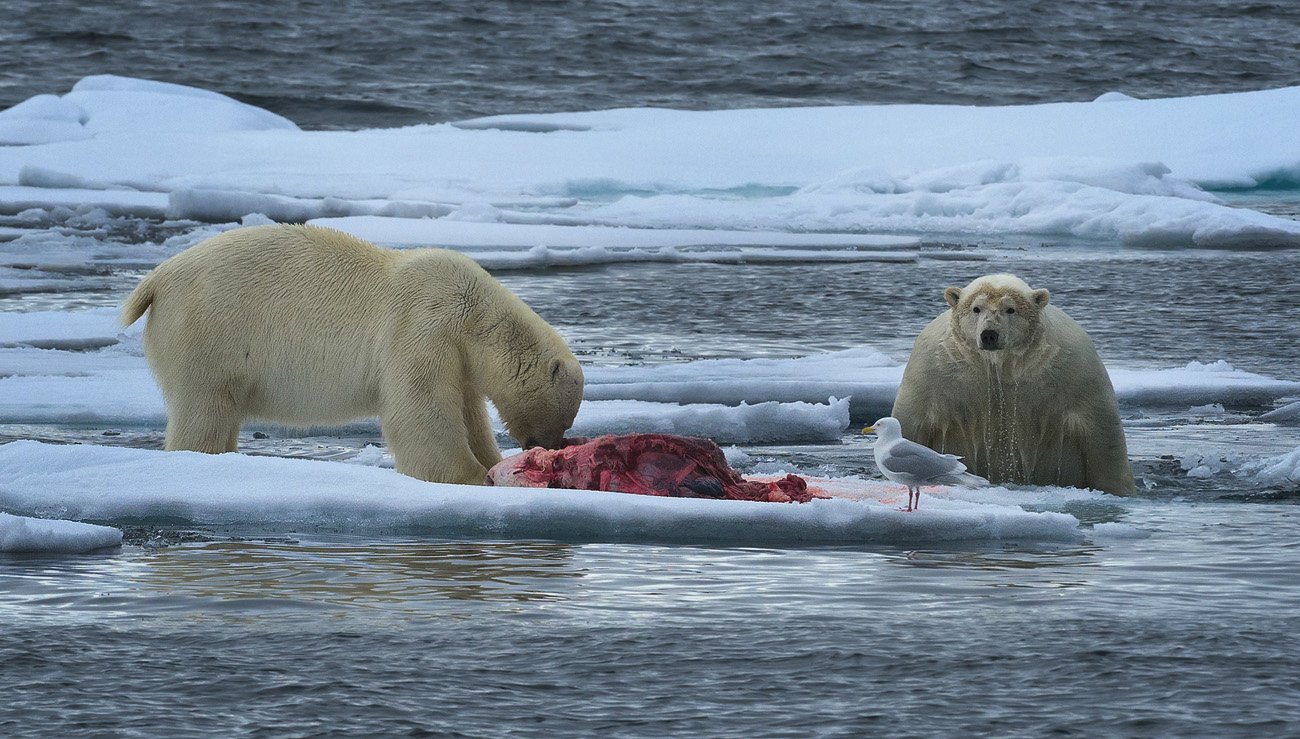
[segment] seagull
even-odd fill
[[[866,433],[877,432],[878,438],[874,445],[874,454],[877,465],[884,476],[893,481],[906,485],[909,493],[908,506],[900,510],[909,512],[918,509],[921,486],[942,484],[951,485],[984,486],[990,484],[983,478],[966,472],[966,467],[958,456],[940,453],[918,443],[903,438],[900,423],[895,417],[884,417],[862,431]]]

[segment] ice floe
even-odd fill
[[[283,118],[213,92],[152,81],[102,75],[83,79],[67,95],[40,95],[0,113],[0,159],[0,213],[40,207],[92,205],[107,212],[222,222],[259,212],[275,220],[344,219],[339,227],[371,232],[426,228],[419,240],[449,246],[486,246],[506,225],[623,228],[625,233],[592,232],[567,239],[555,231],[517,232],[510,245],[553,249],[612,248],[608,243],[559,246],[610,234],[624,248],[678,250],[655,230],[803,234],[844,251],[864,251],[862,241],[831,236],[1010,235],[1088,239],[1158,247],[1300,247],[1300,222],[1224,204],[1206,189],[1290,186],[1300,182],[1300,143],[1293,131],[1300,87],[1195,97],[1008,106],[896,105],[702,111],[636,109],[506,116],[394,129],[303,131]],[[533,256],[530,266],[572,263],[554,255]],[[761,236],[755,248],[793,246]],[[699,234],[692,242],[718,244]]]
[[[863,493],[858,500],[817,500],[803,505],[653,497],[607,492],[442,485],[422,482],[386,469],[357,465],[228,454],[216,455],[18,441],[0,446],[0,507],[20,513],[174,526],[252,527],[259,531],[321,531],[394,535],[489,538],[538,538],[585,541],[721,542],[773,546],[824,543],[896,543],[1014,539],[1075,542],[1085,538],[1075,517],[1062,512],[1029,512],[1016,505],[999,503],[995,492],[981,503],[928,495],[918,513],[901,513],[890,489],[873,481],[840,482]]]
[[[33,518],[0,512],[0,553],[55,553],[72,554],[89,552],[119,546],[124,536],[117,528],[65,520]]]

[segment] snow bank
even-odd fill
[[[1064,513],[1026,511],[1014,506],[928,497],[918,513],[900,513],[893,504],[869,500],[820,500],[805,504],[779,504],[697,499],[671,499],[603,492],[461,486],[424,483],[384,469],[356,465],[227,454],[221,455],[23,442],[0,445],[0,505],[23,512],[165,524],[251,528],[259,531],[310,530],[464,538],[539,538],[584,541],[720,542],[770,546],[822,543],[888,543],[1010,539],[1077,541],[1082,538],[1078,520]]]
[[[0,212],[55,202],[93,202],[112,212],[160,208],[170,217],[225,221],[256,211],[280,220],[370,217],[434,220],[428,236],[456,247],[455,233],[482,246],[505,224],[573,228],[591,226],[819,234],[868,233],[1079,237],[1147,246],[1300,247],[1300,223],[1223,204],[1200,189],[1300,185],[1300,143],[1293,131],[1300,88],[1181,98],[993,107],[905,105],[699,111],[636,109],[500,117],[386,130],[303,132],[282,118],[212,92],[148,81],[102,76],[84,79],[64,96],[41,95],[0,113],[0,142],[29,145],[0,147]],[[537,245],[560,249],[550,235]],[[850,239],[843,250],[862,249]]]
[[[54,520],[15,516],[0,511],[0,553],[82,553],[119,546],[123,536],[122,532],[115,528],[63,520]]]

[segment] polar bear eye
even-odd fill
[[[979,314],[981,312],[981,308],[977,307],[973,307],[971,311],[975,314]]]
[[[1009,307],[1005,310],[1008,315],[1017,313],[1014,307]]]

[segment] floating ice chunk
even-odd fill
[[[1213,402],[1228,407],[1256,407],[1269,404],[1275,399],[1300,392],[1300,382],[1273,379],[1262,375],[1238,370],[1225,360],[1210,363],[1192,362],[1182,368],[1162,370],[1139,370],[1120,368],[1110,368],[1109,373],[1118,398],[1122,404],[1154,407],[1189,406]]]
[[[60,188],[33,187],[22,185],[0,185],[0,211],[13,212],[31,209],[51,209],[59,207],[78,208],[84,207],[101,209],[112,215],[127,215],[163,219],[167,205],[167,195],[163,193],[120,189],[80,188],[76,187]],[[97,186],[105,183],[95,182]]]
[[[354,456],[340,461],[344,463],[375,467],[393,468],[395,463],[392,455],[383,448],[375,445],[368,444]]]
[[[117,343],[123,330],[118,321],[118,310],[114,308],[101,308],[93,310],[68,312],[50,311],[19,313],[7,313],[0,317],[0,347],[28,346],[37,348],[79,350],[109,346]]]
[[[1280,407],[1263,414],[1258,417],[1258,421],[1277,423],[1292,423],[1300,421],[1300,401],[1296,401]]]
[[[1183,457],[1180,462],[1181,467],[1185,470],[1188,477],[1197,478],[1205,478],[1212,477],[1227,471],[1230,465],[1229,461],[1221,458],[1217,459],[1197,453],[1191,453]]]
[[[304,198],[244,191],[181,188],[171,192],[168,197],[167,214],[169,218],[219,222],[240,219],[250,214],[260,214],[276,222],[305,222],[313,219],[392,214],[407,219],[430,218],[445,215],[452,209],[444,204],[393,201],[382,199],[351,200],[342,198]]]
[[[585,369],[586,381],[585,397],[591,399],[635,399],[669,403],[716,403],[732,405],[770,401],[818,403],[827,397],[850,397],[850,422],[874,419],[889,413],[904,368],[899,362],[873,349],[863,347],[853,349],[792,359],[724,359],[630,367],[591,367]]]
[[[1276,485],[1283,485],[1300,483],[1300,447],[1288,453],[1247,463],[1235,471],[1240,476],[1247,477],[1261,484]]]
[[[591,401],[583,403],[578,418],[568,435],[591,437],[608,434],[657,433],[710,438],[722,444],[751,443],[797,443],[838,441],[849,424],[849,399],[832,398],[826,403],[781,403],[772,401],[734,406],[711,404],[680,405],[631,400]]]
[[[12,515],[0,511],[0,552],[17,553],[84,553],[119,546],[123,536],[122,531],[111,527],[64,520],[43,519]]]

